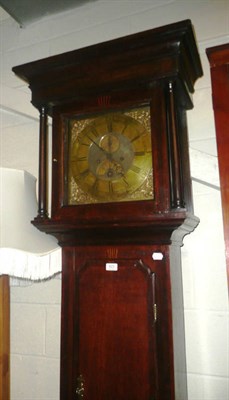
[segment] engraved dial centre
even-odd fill
[[[97,177],[101,179],[114,181],[112,180],[120,179],[130,168],[134,158],[134,151],[133,146],[129,139],[119,133],[107,133],[101,137],[96,138],[91,145],[89,151],[88,157],[88,161],[89,167],[92,173]]]

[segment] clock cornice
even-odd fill
[[[80,100],[95,95],[97,96],[126,89],[136,88],[136,84],[140,87],[151,87],[156,80],[168,81],[177,81],[180,92],[180,101],[185,104],[186,109],[193,107],[190,95],[194,90],[194,82],[203,74],[196,46],[191,20],[185,20],[180,22],[123,37],[76,50],[12,68],[14,72],[29,84],[32,94],[32,104],[39,109],[45,107],[50,115],[52,115],[52,109],[57,105]]]

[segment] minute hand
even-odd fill
[[[111,151],[112,141],[111,143],[109,139],[109,149],[108,151],[106,150],[97,143],[88,135],[87,134],[87,138],[100,150],[104,153],[109,161],[115,161],[113,157],[112,156],[112,149]]]
[[[87,134],[87,138],[98,148],[103,152],[106,154],[107,154],[107,151],[104,149],[97,143],[88,135]]]

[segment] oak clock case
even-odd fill
[[[180,249],[184,235],[193,231],[199,220],[193,215],[189,161],[186,110],[191,109],[195,81],[202,75],[202,71],[191,20],[176,23],[23,65],[13,69],[16,74],[29,83],[32,93],[32,103],[40,112],[39,181],[38,214],[32,223],[42,231],[55,236],[62,249],[61,367],[60,380],[60,400],[187,400],[187,389]],[[53,120],[52,183],[52,216],[48,216],[48,176],[47,121],[49,115]]]

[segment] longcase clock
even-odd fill
[[[14,72],[29,83],[32,94],[32,104],[40,110],[39,211],[32,223],[40,230],[57,237],[63,250],[61,336],[61,371],[60,400],[179,400],[186,400],[187,396],[180,248],[184,235],[192,231],[199,221],[193,214],[186,117],[186,110],[192,108],[191,95],[195,81],[202,73],[191,22],[187,20],[170,25],[99,44],[16,67]],[[52,117],[52,209],[50,217],[47,211],[47,159],[47,117]]]

